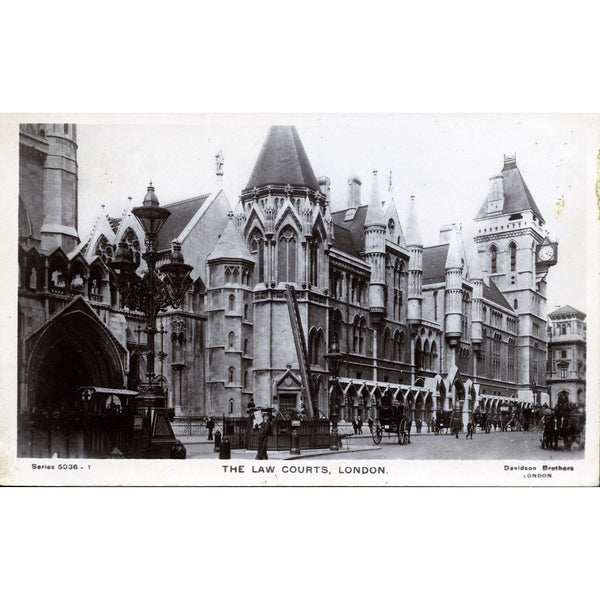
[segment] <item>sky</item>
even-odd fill
[[[594,154],[591,118],[576,115],[342,114],[251,114],[106,117],[101,123],[78,123],[79,195],[79,230],[84,238],[104,205],[109,215],[119,215],[128,205],[130,195],[134,206],[141,203],[151,179],[162,205],[208,192],[216,186],[214,155],[221,149],[224,156],[224,187],[233,207],[247,182],[270,125],[295,124],[316,175],[330,176],[333,211],[347,206],[347,178],[357,174],[362,180],[362,203],[368,202],[373,169],[378,169],[381,189],[386,190],[391,170],[393,193],[402,224],[409,196],[415,195],[425,245],[437,244],[440,226],[459,221],[467,232],[488,191],[490,177],[502,170],[504,154],[517,154],[517,164],[546,221],[550,237],[559,241],[559,262],[548,274],[548,310],[567,303],[586,311],[586,273],[583,267],[586,263],[585,234],[591,199],[589,184],[593,180]],[[564,209],[557,216],[555,202],[564,197]]]

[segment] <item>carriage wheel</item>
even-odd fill
[[[381,424],[377,421],[376,421],[373,426],[372,438],[374,443],[377,445],[379,445],[381,441],[382,437],[382,429]]]
[[[398,443],[401,445],[406,445],[408,442],[408,425],[407,421],[404,417],[399,423],[398,434]]]

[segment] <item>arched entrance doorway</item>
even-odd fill
[[[85,386],[118,389],[124,388],[125,377],[124,366],[126,351],[83,298],[78,297],[25,340],[25,397],[21,405],[27,408],[29,418],[24,431],[19,427],[19,456],[45,457],[54,455],[83,457],[85,453],[83,433],[86,405],[77,390]]]

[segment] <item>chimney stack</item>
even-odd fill
[[[357,209],[361,204],[361,187],[362,183],[360,178],[357,176],[353,176],[348,179],[348,204],[345,216],[345,221],[352,220]]]

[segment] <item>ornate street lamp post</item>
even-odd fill
[[[154,413],[153,438],[158,437],[156,433],[159,420],[166,421],[165,409],[166,405],[165,391],[157,379],[155,371],[155,335],[157,331],[156,324],[158,313],[169,307],[178,308],[191,284],[190,272],[194,267],[185,264],[181,249],[181,244],[175,241],[171,243],[171,260],[157,268],[158,252],[158,234],[170,215],[170,211],[160,206],[154,187],[150,183],[142,205],[134,208],[132,212],[141,224],[145,234],[145,252],[142,256],[146,263],[148,269],[141,277],[136,274],[136,268],[131,251],[125,242],[120,242],[115,258],[109,265],[115,274],[118,288],[123,304],[131,309],[144,313],[146,317],[147,354],[146,381],[139,384],[139,394],[136,400],[137,407],[150,418]],[[164,446],[175,440],[169,425],[162,430],[172,433],[162,434],[162,441]]]
[[[339,412],[338,392],[339,382],[339,373],[340,367],[344,359],[344,355],[340,351],[337,339],[337,335],[334,332],[332,342],[329,353],[323,354],[327,361],[331,375],[333,379],[333,387],[329,404],[329,415],[331,423],[330,450],[339,450],[339,438],[337,429]]]

